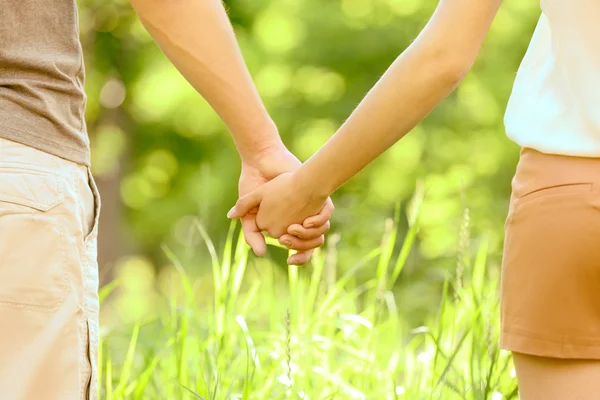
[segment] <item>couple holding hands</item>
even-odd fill
[[[90,171],[90,150],[85,121],[84,69],[75,0],[20,0],[3,4],[0,20],[0,273],[0,384],[2,399],[97,399],[97,363],[99,338],[96,240],[101,200]],[[516,78],[505,119],[507,134],[522,147],[507,220],[502,277],[502,348],[512,351],[522,400],[595,399],[600,391],[600,245],[600,193],[596,190],[600,175],[600,5],[596,0],[543,0],[540,19]],[[285,148],[247,69],[226,12],[220,0],[130,0],[144,26],[170,60],[219,115],[231,133],[242,160],[238,202],[228,215],[241,220],[246,240],[258,256],[266,252],[263,230],[296,252],[287,263],[299,265],[308,262],[314,248],[322,245],[333,209],[331,194],[405,135],[451,93],[470,70],[502,0],[440,0],[436,11],[415,40],[400,54],[330,140],[303,164]]]

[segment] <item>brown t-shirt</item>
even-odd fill
[[[84,120],[85,98],[84,87],[84,66],[81,45],[79,39],[78,18],[75,0],[0,0],[0,137],[30,146],[80,164],[90,165],[89,141]]]

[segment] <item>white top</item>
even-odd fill
[[[504,120],[508,136],[519,145],[546,153],[575,156],[600,157],[600,0],[541,0],[542,13],[529,47],[518,72]]]

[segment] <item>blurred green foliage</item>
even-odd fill
[[[224,126],[207,104],[168,62],[142,27],[127,0],[80,0],[80,25],[87,66],[88,124],[93,146],[93,172],[102,180],[121,170],[119,193],[125,211],[119,227],[128,250],[158,269],[169,264],[159,245],[166,242],[178,254],[177,248],[194,248],[201,239],[188,234],[197,215],[213,238],[224,241],[227,228],[225,213],[236,200],[239,158]],[[539,15],[538,1],[508,0],[503,4],[474,68],[459,89],[409,135],[339,191],[334,197],[337,207],[332,229],[341,234],[338,254],[340,268],[346,268],[379,244],[386,222],[399,202],[404,210],[417,182],[422,181],[426,195],[417,242],[400,283],[405,289],[398,302],[416,310],[429,307],[448,272],[453,269],[464,208],[469,210],[471,236],[487,235],[491,260],[498,262],[513,170],[519,149],[505,137],[502,120],[513,79]],[[250,70],[287,146],[302,159],[306,159],[331,136],[388,66],[408,46],[428,20],[438,1],[432,0],[231,0],[225,2]],[[204,248],[184,253],[196,261],[200,273],[209,271],[208,254]],[[273,250],[272,255],[280,263],[286,253]],[[401,238],[408,223],[401,219]],[[103,235],[110,237],[114,232],[104,230]]]

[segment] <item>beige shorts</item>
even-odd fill
[[[600,359],[600,159],[582,158],[543,154],[530,149],[523,149],[513,182],[513,190],[509,214],[507,219],[502,277],[502,322],[501,347],[512,351],[546,357],[574,359]]]
[[[97,399],[96,367],[99,335],[98,314],[97,226],[100,204],[99,195],[88,168],[26,146],[0,138],[0,400],[52,400]]]

